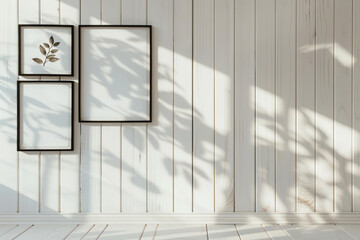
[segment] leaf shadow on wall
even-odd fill
[[[315,139],[310,137],[305,139],[298,139],[298,156],[305,160],[298,161],[298,166],[302,165],[306,166],[313,165],[315,160],[321,159],[323,165],[321,170],[326,173],[333,172],[333,158],[328,156],[333,156],[334,150],[332,143],[332,134],[315,125],[313,114],[318,113],[329,122],[333,122],[333,115],[327,113],[323,113],[319,110],[303,108],[297,108],[298,116],[303,116],[306,130],[316,131],[317,152],[315,156],[314,149],[314,145]],[[293,151],[294,142],[290,139],[294,139],[294,134],[288,129],[292,129],[296,126],[278,126],[276,134],[273,128],[274,116],[263,113],[258,111],[257,118],[262,120],[264,128],[268,129],[272,135],[277,134],[278,140],[276,143],[258,133],[258,139],[261,143],[256,146],[257,149],[272,147],[276,148],[278,152],[285,151]],[[332,202],[332,196],[324,195],[318,192],[314,195],[314,186],[315,182],[314,173],[310,172],[301,176],[307,181],[312,183],[311,187],[301,186],[298,191],[303,192],[302,197],[297,200],[301,204],[308,206],[309,211],[314,211],[314,200],[316,196],[318,202],[321,201]],[[165,167],[170,181],[172,181],[173,174],[183,174],[188,181],[188,184],[192,184],[193,174],[200,176],[207,181],[212,181],[208,176],[213,173],[206,173],[201,169],[194,168],[190,165],[180,165],[181,169],[173,169],[172,166],[173,159],[167,158],[159,159]],[[175,93],[162,90],[158,88],[158,79],[165,79],[169,81],[174,77],[172,75],[173,69],[169,69],[165,66],[158,65],[157,79],[153,78],[153,87],[154,95],[158,95],[169,96],[173,98]],[[153,99],[153,112],[154,122],[148,125],[154,126],[158,125],[158,121],[159,115],[163,116],[172,116],[173,110],[171,104]],[[16,116],[10,111],[9,112],[12,118],[1,120],[1,132],[7,134],[9,143],[17,141],[14,134]],[[163,130],[157,131],[156,138],[152,137],[149,139],[155,148],[160,146],[159,140],[164,141],[173,141],[172,136],[167,130],[172,130],[172,119],[166,119],[168,125]],[[189,119],[193,121],[202,122],[202,117],[199,110],[194,108],[194,114],[190,115],[184,114],[182,120],[174,124],[180,124],[176,127],[189,131],[192,131],[186,127]],[[1,100],[5,102],[7,106],[14,106],[14,99],[8,98],[8,93],[0,87]],[[123,170],[131,172],[137,178],[143,178],[143,181],[147,181],[143,175],[131,166],[123,165]],[[176,94],[176,99],[180,99],[183,103],[184,109],[192,108],[191,99],[185,99]],[[321,179],[316,181],[323,181],[321,185],[325,188],[327,187],[333,189],[334,185],[332,179]],[[152,185],[149,189],[155,193],[161,195],[160,187],[148,181],[148,185]],[[207,139],[206,137],[198,136],[202,145],[213,144],[213,139]],[[9,80],[9,86],[11,86],[11,91],[15,91],[15,86],[11,81],[17,77],[13,75],[9,77],[5,77],[5,81]],[[337,159],[343,162],[350,162],[347,157],[335,152]],[[199,156],[206,155],[206,148],[199,146]],[[337,166],[343,168],[343,172],[351,175],[348,165]],[[257,174],[269,174],[268,169],[258,169]],[[288,115],[294,111],[294,109],[284,109],[282,114]],[[176,142],[177,145],[187,151],[187,148],[183,142]],[[354,178],[354,183],[360,182],[360,178],[359,174],[355,173]],[[136,88],[130,90],[129,96],[137,96]],[[206,165],[213,166],[215,162],[204,159]],[[117,92],[112,90],[109,93],[110,96],[117,97]],[[215,131],[211,127],[204,125],[205,131]],[[117,156],[109,154],[104,156],[110,158],[117,158]],[[114,82],[110,89],[114,89],[119,87]],[[134,68],[139,66],[134,62],[129,62]],[[354,159],[359,159],[359,153],[354,153]],[[249,103],[249,112],[255,111]],[[348,195],[351,189],[342,189]],[[223,136],[224,133],[216,132],[213,134]],[[287,202],[289,199],[280,199],[277,201]],[[351,129],[352,127],[345,124],[344,128]],[[337,181],[343,180],[341,176],[337,176]],[[110,54],[108,59],[117,59]],[[288,190],[292,194],[295,186]],[[194,185],[194,192],[199,186]],[[253,86],[249,86],[249,91],[251,91]],[[95,99],[93,104],[99,104]],[[194,152],[187,152],[191,156]],[[154,62],[159,60],[153,57]],[[359,133],[355,130],[353,130],[356,135]],[[359,170],[359,165],[354,165]],[[161,104],[161,112],[158,111]],[[241,159],[235,159],[235,161],[241,161]],[[289,169],[283,169],[283,171],[289,171]],[[250,135],[256,134],[251,131]],[[212,69],[213,66],[206,66]],[[339,61],[336,57],[334,61]],[[139,188],[144,188],[142,184]],[[271,189],[274,193],[276,189]],[[173,49],[167,49],[169,52]],[[234,131],[233,128],[228,131]],[[253,101],[249,98],[249,102]],[[129,136],[129,141],[132,141]]]

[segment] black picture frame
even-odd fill
[[[73,151],[74,149],[74,82],[72,81],[17,81],[17,151],[26,151],[24,152],[33,151]],[[71,115],[70,130],[70,148],[23,148],[21,143],[22,141],[21,126],[22,112],[21,107],[22,109],[22,102],[21,85],[24,84],[69,84],[71,88],[71,112],[70,117]]]
[[[18,75],[21,76],[27,77],[42,76],[56,77],[57,76],[62,77],[60,76],[70,77],[74,76],[74,25],[66,25],[46,24],[19,24],[18,27]],[[53,73],[55,74],[45,73],[23,73],[22,70],[22,59],[23,55],[22,42],[23,38],[22,33],[22,28],[26,28],[24,27],[45,28],[70,28],[71,36],[71,58],[70,56],[71,62],[71,72],[68,74],[59,74]]]
[[[78,121],[81,123],[151,123],[152,121],[152,63],[152,25],[79,25],[78,30],[78,39],[79,43],[78,50],[78,62],[79,70],[78,77],[79,75],[78,92]],[[149,43],[150,47],[149,58],[149,112],[149,120],[86,120],[82,118],[81,112],[82,106],[81,108],[82,103],[81,99],[82,71],[82,65],[81,61],[82,57],[81,51],[82,47],[82,29],[87,28],[117,28],[149,28]]]

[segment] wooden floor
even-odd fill
[[[7,240],[13,239],[22,240],[43,240],[84,239],[88,240],[93,239],[104,239],[149,240],[176,239],[195,240],[199,239],[210,240],[214,239],[229,240],[261,240],[270,239],[283,240],[287,239],[300,240],[312,239],[317,240],[347,240],[360,239],[360,225],[163,225],[151,224],[147,225],[93,224],[62,224],[20,225],[2,224],[0,227],[0,240]]]

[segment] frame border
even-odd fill
[[[73,77],[74,75],[74,25],[68,25],[48,24],[19,24],[18,27],[18,75],[21,76],[49,76],[47,77],[55,76],[59,76]],[[70,28],[71,30],[71,73],[69,74],[46,74],[48,73],[38,74],[32,73],[30,74],[22,73],[22,67],[21,62],[22,56],[21,39],[22,41],[21,34],[21,29],[24,27],[35,27],[39,28],[44,27],[51,27],[66,28]]]
[[[17,81],[17,151],[29,152],[32,151],[73,151],[74,149],[74,82],[72,81]],[[50,83],[51,84],[61,84],[63,83],[70,84],[71,88],[71,125],[70,123],[71,131],[71,136],[70,142],[71,140],[71,144],[70,148],[66,148],[42,149],[43,148],[35,149],[36,148],[28,149],[24,149],[21,147],[20,140],[21,136],[20,129],[21,109],[20,102],[21,98],[20,89],[20,85],[26,83],[24,84],[30,83],[34,83],[41,84],[46,83],[46,84]]]
[[[79,82],[78,85],[78,118],[80,123],[152,123],[152,25],[79,25],[78,28],[78,69]],[[150,71],[149,86],[150,90],[149,93],[150,97],[149,108],[149,120],[92,120],[83,120],[81,116],[81,59],[81,30],[84,28],[148,28],[149,32],[150,56],[149,55],[150,61]]]

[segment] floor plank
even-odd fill
[[[210,240],[220,239],[223,240],[238,240],[240,239],[236,228],[235,225],[208,225],[208,236]]]
[[[2,224],[4,225],[0,225],[0,236],[4,235],[5,234],[13,229],[17,227],[17,225],[13,224]]]
[[[297,240],[306,240],[309,238],[307,238],[299,231],[295,225],[281,225],[281,226],[287,233],[292,239]]]
[[[177,225],[159,225],[156,233],[155,240],[162,240],[169,239],[176,240],[174,239],[191,240],[207,240],[207,236],[206,227],[205,225],[186,225],[181,224]]]
[[[115,224],[110,224],[101,235],[98,239],[105,240],[136,240],[140,239],[141,236],[144,230],[145,225],[133,225],[121,224],[123,225]]]
[[[337,226],[350,235],[355,239],[359,239],[360,240],[360,225],[337,225]]]
[[[85,236],[81,239],[86,240],[91,240],[98,239],[103,232],[106,228],[109,225],[105,224],[96,224],[91,228],[89,232],[87,232]]]
[[[264,225],[264,228],[267,233],[270,237],[271,239],[276,240],[286,240],[291,239],[283,229],[278,225]]]
[[[297,227],[306,238],[310,240],[340,240],[338,239],[345,240],[355,240],[351,236],[335,225],[308,225],[304,226],[302,225],[298,225]]]
[[[0,227],[0,240],[7,240],[11,239],[22,240],[22,239],[29,240],[51,240],[62,239],[66,240],[75,239],[79,240],[82,239],[119,240],[123,239],[130,240],[134,239],[147,240],[181,239],[184,240],[212,240],[216,239],[227,240],[285,240],[289,239],[296,240],[360,240],[360,225],[295,225],[291,224],[283,225],[207,225],[159,224],[150,224],[146,225],[138,224],[82,224],[78,225],[74,224],[50,224],[26,225],[2,224]]]
[[[158,226],[158,224],[146,224],[146,226],[143,233],[141,237],[141,240],[153,240],[155,237]]]
[[[261,225],[236,225],[238,232],[240,236],[241,240],[269,240],[270,238]]]
[[[15,239],[20,240],[36,240],[40,239],[44,240],[48,239],[49,240],[55,240],[57,239],[62,240],[77,226],[74,224],[43,224],[39,225],[35,225],[28,230],[17,238]]]
[[[64,239],[69,240],[82,239],[94,226],[94,224],[82,224],[80,225],[79,225]]]
[[[13,229],[5,234],[0,236],[0,240],[5,240],[14,239],[19,236],[21,235],[28,230],[34,226],[32,225],[19,225]]]

